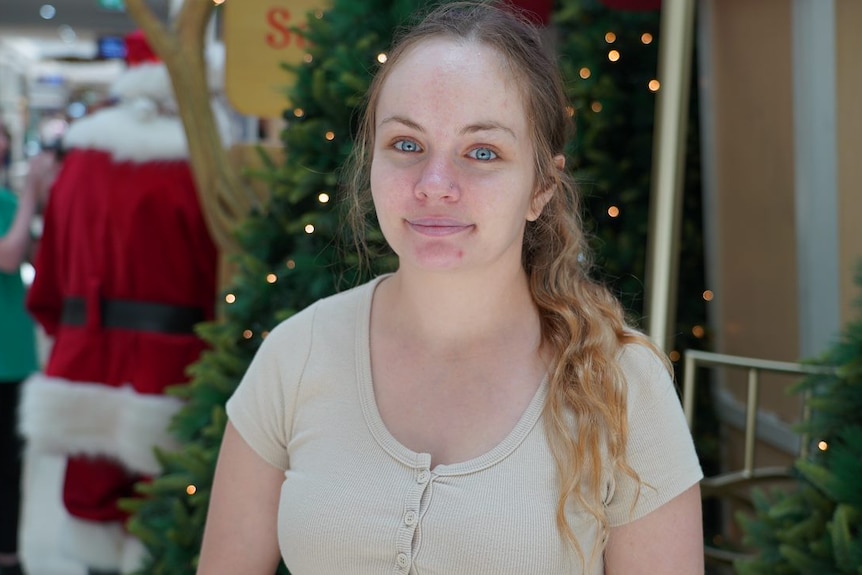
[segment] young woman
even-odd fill
[[[698,462],[666,364],[644,336],[626,326],[619,303],[589,276],[584,260],[585,244],[563,155],[568,119],[560,78],[535,29],[526,21],[491,3],[443,5],[402,37],[373,82],[351,168],[358,236],[370,205],[399,264],[396,272],[315,304],[272,330],[228,405],[229,418],[216,473],[198,573],[272,573],[281,557],[294,575],[407,573],[414,574],[694,574],[703,572]]]

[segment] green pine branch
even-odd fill
[[[793,493],[774,493],[771,500],[759,493],[755,494],[755,515],[751,517],[738,516],[747,544],[757,551],[756,558],[739,562],[736,566],[741,575],[771,575],[775,573],[802,574],[862,574],[862,422],[859,415],[862,411],[862,319],[857,319],[846,327],[842,336],[823,356],[811,362],[816,365],[836,366],[835,374],[809,376],[793,389],[810,394],[807,402],[813,416],[800,430],[811,434],[819,448],[810,456],[794,463],[800,478]],[[862,272],[856,282],[862,287]]]

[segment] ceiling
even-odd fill
[[[103,36],[123,36],[137,27],[125,12],[105,9],[100,6],[100,1],[111,3],[106,0],[0,0],[0,40],[15,42],[26,47],[43,58],[54,59],[86,59],[88,54],[92,52],[95,40]],[[167,16],[169,0],[147,0],[155,13],[164,21]],[[53,16],[47,20],[43,15]]]

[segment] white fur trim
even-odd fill
[[[68,536],[64,530],[67,523],[66,518],[69,514],[64,505],[62,495],[66,465],[66,461],[63,457],[36,453],[25,447],[22,480],[22,502],[19,526],[19,542],[18,551],[25,573],[33,575],[87,575],[86,566],[63,553],[61,542]]]
[[[124,543],[127,536],[120,522],[100,522],[83,520],[67,514],[63,519],[64,524],[62,530],[63,536],[60,542],[61,553],[91,568],[106,571],[116,571],[120,569],[122,563]]]
[[[110,94],[123,101],[135,99],[141,97],[154,100],[163,105],[172,105],[174,101],[173,90],[171,82],[166,66],[161,63],[147,63],[130,68],[120,74],[110,88]]]
[[[145,559],[149,556],[149,552],[143,544],[138,538],[127,534],[124,540],[120,568],[120,573],[125,575],[139,572]]]
[[[137,99],[121,103],[114,107],[101,110],[72,124],[64,139],[64,148],[93,149],[110,153],[117,162],[129,161],[140,163],[152,161],[174,161],[188,159],[188,149],[185,132],[180,119],[175,116],[165,116],[147,113],[148,107]]]
[[[116,388],[96,383],[75,382],[38,374],[30,377],[23,387],[19,413],[19,428],[30,449],[52,454],[104,456],[115,460],[134,472],[154,476],[162,471],[152,448],[157,447],[164,451],[175,451],[179,448],[178,441],[167,431],[170,421],[183,404],[179,399],[161,395],[148,395],[136,393],[131,387]]]
[[[73,384],[65,380],[35,374],[28,379],[23,387],[19,407],[18,423],[22,436],[27,440],[29,448],[41,452],[62,455],[76,454],[97,455],[112,454],[116,451],[114,433],[119,426],[119,419],[122,409],[122,396],[106,386],[93,384]]]
[[[115,161],[142,163],[153,161],[176,161],[188,159],[189,155],[186,136],[182,122],[177,115],[159,115],[157,104],[151,100],[139,97],[99,111],[72,124],[64,137],[63,144],[66,149],[92,149],[109,153]],[[229,148],[233,140],[232,130],[228,113],[220,102],[213,100],[211,104],[222,145]]]

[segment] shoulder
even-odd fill
[[[0,237],[7,232],[15,213],[17,209],[17,197],[11,192],[0,186]]]
[[[659,350],[651,344],[645,335],[638,332],[629,332],[631,340],[621,346],[618,360],[626,374],[637,375],[646,372],[651,373],[657,371],[669,373],[669,366]]]
[[[618,359],[622,373],[628,387],[629,402],[642,405],[664,400],[671,396],[678,398],[669,364],[658,349],[652,346],[645,335],[633,332],[633,339],[622,346]]]
[[[321,299],[299,312],[280,322],[270,333],[265,342],[270,342],[268,347],[277,344],[281,345],[299,338],[308,344],[311,340],[313,335],[319,332],[328,337],[336,332],[353,334],[352,330],[357,321],[370,307],[374,289],[381,278],[377,278],[363,284]]]
[[[12,208],[14,209],[18,202],[17,197],[14,193],[4,187],[0,186],[0,205],[4,208]]]

